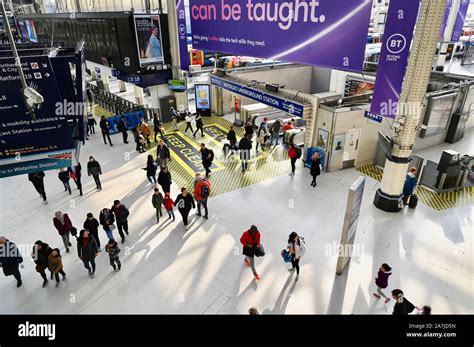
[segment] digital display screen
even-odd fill
[[[202,110],[208,110],[211,108],[210,97],[210,86],[208,85],[197,85],[195,86],[196,98],[196,108]]]
[[[28,36],[27,37],[30,42],[37,43],[38,41],[38,40],[34,25],[34,21],[30,20],[26,20],[25,23],[27,31]]]
[[[153,65],[163,64],[164,60],[163,47],[161,34],[160,21],[158,16],[142,15],[135,15],[134,20],[137,42],[137,46],[140,65],[141,67]]]

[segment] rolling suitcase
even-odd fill
[[[409,208],[415,209],[417,206],[418,202],[418,198],[416,194],[412,194],[409,200]]]

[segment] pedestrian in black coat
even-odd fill
[[[82,189],[81,175],[82,177],[82,168],[80,163],[78,161],[78,164],[74,166],[74,169],[70,168],[68,168],[69,175],[74,181],[77,187],[80,192],[80,196],[84,195],[83,194]]]
[[[36,271],[40,274],[43,279],[43,288],[45,288],[48,283],[48,279],[47,279],[45,271],[49,266],[49,257],[52,251],[48,244],[39,240],[35,242],[32,253],[32,257],[36,266]],[[54,274],[50,270],[51,274],[51,279],[53,279]]]
[[[96,188],[100,190],[102,189],[101,184],[100,178],[99,177],[102,173],[101,167],[99,163],[95,159],[94,157],[90,156],[89,161],[87,166],[88,176],[92,175],[96,184]]]
[[[194,200],[192,196],[187,192],[186,188],[183,187],[181,190],[181,194],[179,194],[175,200],[174,205],[178,207],[178,210],[182,216],[184,225],[186,230],[188,230],[188,215],[192,208],[196,208]]]
[[[48,203],[45,191],[44,185],[44,181],[45,173],[42,171],[38,171],[40,172],[36,172],[28,174],[28,178],[31,183],[32,181],[32,183],[37,191],[43,199],[44,204]]]
[[[4,275],[8,277],[12,274],[17,281],[17,287],[20,287],[22,284],[21,275],[19,269],[19,265],[24,261],[18,249],[15,244],[4,237],[0,235],[0,266],[2,267]]]
[[[107,144],[107,142],[106,138],[107,138],[110,144],[110,146],[114,146],[113,145],[111,141],[110,136],[109,123],[105,116],[102,116],[100,122],[99,121],[99,126],[100,126],[103,138],[105,144]]]
[[[152,185],[156,186],[157,182],[156,180],[157,164],[153,158],[153,156],[152,155],[148,155],[147,159],[147,163],[145,168],[142,169],[145,170],[146,170],[146,175],[149,181]]]
[[[128,139],[127,126],[125,116],[122,116],[120,120],[117,124],[117,130],[119,130],[122,134],[123,138],[123,142],[126,144],[128,143]]]
[[[117,222],[117,227],[123,243],[125,242],[125,239],[124,230],[126,235],[129,235],[128,226],[128,217],[130,213],[126,206],[122,204],[119,200],[115,200],[113,205],[110,210],[112,211],[115,216],[116,224]]]
[[[61,168],[58,174],[58,177],[63,184],[66,192],[67,190],[71,195],[71,189],[69,181],[70,179],[70,175],[69,171],[64,170],[64,168]]]
[[[98,232],[99,226],[100,225],[97,219],[95,218],[94,217],[92,213],[87,213],[87,219],[84,221],[83,228],[87,230],[93,235],[96,240],[98,248],[99,253],[101,250],[100,240]]]
[[[163,167],[160,171],[158,177],[158,182],[161,186],[165,194],[170,192],[170,187],[172,183],[172,180],[170,172],[169,172],[167,167]]]
[[[395,305],[394,306],[393,315],[407,315],[412,312],[415,308],[415,306],[404,297],[404,294],[402,290],[398,289],[394,289],[392,292],[392,296],[396,301]]]
[[[84,267],[89,271],[89,276],[93,278],[95,274],[96,265],[95,263],[95,259],[97,255],[98,251],[97,243],[94,237],[86,230],[81,230],[80,235],[77,241],[77,246],[78,254],[79,258],[83,261]]]
[[[319,153],[315,152],[317,153],[314,153],[311,159],[311,166],[310,173],[313,179],[312,180],[311,185],[312,187],[316,187],[317,183],[316,182],[317,176],[321,175],[320,174],[320,169],[321,163]]]

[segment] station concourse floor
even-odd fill
[[[348,188],[361,173],[353,169],[320,175],[317,188],[310,187],[309,171],[300,165],[293,179],[285,173],[249,186],[220,194],[209,199],[209,220],[204,220],[191,213],[191,229],[185,232],[179,213],[175,208],[176,222],[170,224],[165,217],[161,225],[155,224],[155,212],[151,204],[152,189],[145,176],[146,154],[138,154],[132,141],[128,145],[122,144],[121,135],[113,135],[114,147],[104,145],[100,134],[96,132],[81,150],[84,196],[80,197],[72,181],[73,195],[66,194],[54,171],[46,171],[45,183],[49,204],[45,206],[25,175],[0,179],[0,233],[24,249],[23,286],[17,290],[15,278],[0,276],[1,314],[43,313],[68,314],[132,313],[180,314],[246,314],[253,305],[263,314],[392,314],[393,299],[387,306],[373,298],[374,280],[380,264],[386,262],[393,268],[385,294],[396,288],[401,288],[408,299],[416,305],[431,305],[434,313],[474,313],[473,288],[473,206],[464,206],[438,212],[421,203],[415,211],[407,209],[397,214],[388,214],[377,209],[373,204],[374,195],[380,183],[368,177],[351,263],[342,276],[335,275],[338,251],[335,247],[340,240]],[[92,212],[96,218],[102,208],[111,206],[114,199],[120,199],[130,210],[130,235],[121,247],[122,271],[113,273],[106,252],[102,251],[97,259],[96,277],[91,280],[78,257],[74,246],[68,255],[52,223],[55,211],[60,210],[69,214],[74,225],[81,228],[87,212]],[[39,239],[61,249],[67,280],[56,289],[53,280],[45,289],[29,255],[34,242]],[[256,283],[250,270],[244,266],[239,240],[241,235],[252,223],[259,227],[267,256],[256,259],[256,267],[262,279]],[[291,230],[305,237],[307,251],[301,262],[301,273],[298,283],[280,256]],[[453,145],[445,144],[419,152],[428,159],[437,160],[444,149],[451,148],[463,153],[474,153],[474,131],[470,130],[459,144]],[[102,191],[96,191],[93,180],[86,175],[87,157],[93,154],[103,167]],[[172,187],[172,197],[176,197],[179,188],[175,183]],[[99,229],[102,245],[107,241],[105,233]]]

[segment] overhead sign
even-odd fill
[[[299,117],[303,117],[304,107],[303,105],[287,100],[278,97],[264,92],[256,89],[251,88],[235,83],[229,81],[215,76],[211,76],[211,84],[224,89],[240,95],[262,103],[293,115]]]
[[[177,22],[178,28],[177,32],[178,36],[179,54],[180,58],[180,66],[182,70],[188,70],[190,63],[190,55],[189,53],[193,46],[188,43],[192,42],[191,29],[188,16],[186,12],[185,0],[176,0],[176,4]]]
[[[164,57],[159,16],[143,15],[135,15],[134,20],[137,43],[137,45],[140,67],[144,67],[152,65],[163,64],[164,62]]]
[[[366,178],[364,176],[360,176],[352,185],[349,190],[344,221],[340,247],[339,246],[340,252],[338,259],[336,272],[340,276],[349,262],[357,228],[358,221],[361,208]]]
[[[189,0],[193,43],[193,48],[301,63],[352,71],[362,71],[372,4],[373,0],[297,0],[281,1],[269,0],[265,1],[247,0]]]
[[[463,28],[469,5],[470,1],[468,0],[461,0],[460,6],[458,10],[454,27],[451,41],[454,42],[459,42],[463,32]]]
[[[20,92],[22,88],[17,69],[12,58],[0,59],[0,177],[18,175],[40,170],[47,170],[70,166],[74,147],[71,134],[65,117],[61,116],[57,109],[58,104],[62,104],[56,81],[49,57],[45,56],[29,56],[22,58],[22,66],[28,86],[34,89],[42,95],[44,99],[42,106],[35,111],[35,120],[27,111],[24,99]]]
[[[374,116],[379,116],[393,118],[397,115],[398,104],[405,74],[415,25],[418,13],[420,0],[391,0],[389,7],[382,48],[377,72],[376,81],[370,112]]]

